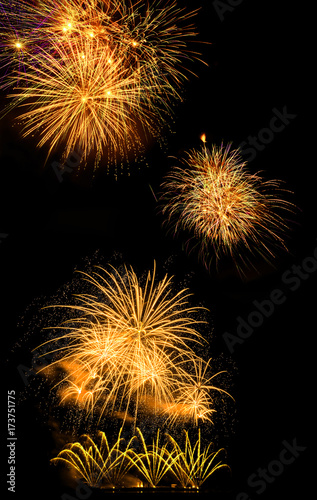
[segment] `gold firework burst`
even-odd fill
[[[139,102],[139,92],[134,77],[128,73],[116,52],[110,49],[106,49],[88,39],[76,44],[67,41],[61,46],[52,43],[58,56],[45,53],[33,57],[33,64],[26,63],[27,86],[19,85],[7,96],[13,100],[11,107],[28,108],[19,118],[24,124],[24,137],[38,131],[40,136],[39,147],[48,144],[50,154],[61,142],[65,141],[64,158],[68,157],[74,150],[81,151],[85,160],[92,150],[98,155],[105,149],[114,154],[121,150],[127,149],[131,140],[136,141],[136,119],[146,120]],[[34,62],[39,60],[39,68],[35,71]]]
[[[285,248],[284,233],[288,226],[281,214],[292,211],[294,205],[282,198],[281,180],[266,180],[258,174],[252,174],[248,172],[238,150],[230,150],[230,145],[223,147],[212,146],[210,151],[206,146],[206,137],[202,135],[203,149],[189,151],[181,167],[174,167],[162,185],[163,191],[162,199],[163,211],[174,233],[180,230],[188,231],[200,246],[200,255],[206,264],[210,256],[215,256],[217,261],[224,255],[230,256],[239,266],[239,260],[244,264],[248,263],[252,254],[258,254],[268,260],[274,256],[274,246]]]
[[[5,75],[3,87],[11,87],[8,96],[11,100],[4,113],[16,108],[20,113],[19,119],[24,125],[24,137],[35,134],[39,136],[38,146],[48,145],[48,156],[57,148],[63,147],[63,162],[75,151],[80,153],[84,162],[92,153],[96,166],[104,155],[113,163],[142,153],[149,138],[160,139],[162,132],[172,113],[173,103],[181,98],[179,88],[186,78],[188,60],[197,59],[200,55],[188,48],[188,43],[197,35],[190,20],[196,12],[188,13],[173,0],[164,2],[157,0],[150,5],[145,1],[125,2],[118,0],[101,1],[91,0],[63,0],[57,3],[52,0],[41,0],[34,5],[23,1],[10,0],[10,7],[1,9],[3,29],[1,40],[5,55],[1,67],[5,70],[12,66],[12,71]]]
[[[120,272],[114,268],[107,270],[101,268],[93,274],[81,273],[95,292],[88,294],[77,295],[77,304],[61,306],[68,311],[69,319],[56,328],[64,332],[38,347],[50,346],[50,353],[56,358],[42,371],[48,376],[52,375],[57,381],[53,387],[57,392],[61,404],[71,404],[87,411],[88,415],[97,412],[100,419],[104,413],[115,415],[121,412],[128,418],[128,413],[133,407],[135,426],[139,408],[169,420],[170,426],[187,420],[198,426],[198,421],[211,421],[210,416],[214,410],[210,391],[219,390],[211,382],[212,377],[206,376],[210,366],[210,359],[207,363],[194,352],[194,345],[202,345],[206,342],[197,329],[204,321],[196,317],[202,308],[188,306],[189,294],[185,289],[173,294],[172,281],[167,275],[160,281],[156,281],[156,266],[152,272],[148,272],[143,285],[133,270],[125,268]]]

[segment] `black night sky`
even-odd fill
[[[17,398],[26,388],[16,368],[21,364],[28,366],[34,346],[30,340],[13,354],[12,349],[24,332],[18,325],[30,304],[39,298],[51,296],[73,277],[74,268],[83,268],[87,260],[96,261],[96,251],[105,263],[117,255],[141,273],[151,268],[155,259],[159,269],[169,263],[169,270],[180,283],[190,275],[190,289],[197,301],[210,309],[214,329],[212,343],[213,357],[223,359],[223,366],[233,367],[231,390],[236,400],[229,415],[224,439],[232,474],[229,484],[221,484],[214,498],[244,500],[286,498],[295,491],[304,498],[308,491],[313,411],[312,367],[315,355],[315,291],[317,272],[313,267],[313,256],[317,259],[316,198],[316,170],[314,157],[311,62],[307,51],[311,41],[303,39],[304,25],[312,14],[307,7],[288,1],[252,0],[217,2],[231,6],[220,19],[213,0],[186,1],[189,7],[202,7],[196,21],[200,40],[210,43],[200,47],[208,67],[196,62],[197,78],[191,77],[184,89],[184,102],[176,106],[173,133],[167,133],[165,151],[153,144],[146,153],[147,164],[119,173],[117,181],[101,167],[95,173],[75,171],[65,173],[60,183],[49,161],[44,167],[46,151],[36,148],[36,138],[21,140],[18,126],[13,127],[9,117],[0,121],[0,180],[1,184],[0,215],[0,259],[2,299],[3,411],[7,390],[15,389]],[[285,115],[285,128],[272,134],[272,139],[257,153],[248,166],[252,172],[264,171],[264,177],[281,179],[294,194],[292,200],[298,208],[288,242],[289,253],[279,253],[274,266],[258,262],[258,272],[248,272],[243,280],[228,261],[218,271],[212,266],[209,272],[197,259],[197,254],[186,255],[181,236],[174,238],[162,226],[163,219],[153,193],[159,194],[161,181],[173,164],[172,156],[179,156],[188,149],[201,147],[200,135],[206,133],[208,143],[232,142],[235,148],[252,136],[266,135],[262,130],[269,127],[276,110]],[[8,498],[60,498],[65,492],[76,498],[75,492],[67,488],[49,463],[55,444],[48,424],[38,409],[35,399],[18,404],[16,418],[17,446],[17,481],[15,494],[5,491]],[[224,337],[225,331],[236,335],[239,317],[246,320],[255,307],[254,302],[267,300],[274,290],[280,290],[285,299],[243,343],[234,345],[234,352],[230,353]],[[282,472],[265,483],[265,492],[250,484],[250,476],[278,459],[286,443],[295,442],[304,449]],[[221,444],[222,428],[215,428]]]

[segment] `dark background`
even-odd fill
[[[16,326],[27,307],[36,297],[50,296],[72,277],[75,266],[79,268],[98,250],[106,263],[117,252],[122,254],[122,259],[142,272],[152,267],[154,258],[159,269],[169,260],[171,270],[180,282],[186,274],[192,276],[190,287],[197,301],[210,309],[214,326],[213,341],[214,357],[227,356],[235,367],[232,391],[236,400],[233,428],[231,436],[225,438],[232,475],[231,483],[222,485],[223,497],[235,499],[242,490],[252,499],[259,496],[247,483],[249,476],[279,457],[285,439],[308,448],[267,487],[261,498],[283,498],[295,492],[305,496],[311,474],[309,457],[313,430],[313,364],[315,356],[315,290],[317,271],[302,281],[297,291],[290,291],[282,281],[282,274],[312,255],[317,246],[316,209],[316,171],[314,155],[312,81],[309,30],[305,28],[312,13],[305,7],[286,1],[243,1],[220,20],[211,0],[198,2],[185,2],[191,7],[203,6],[197,21],[201,40],[212,43],[201,48],[208,67],[197,64],[198,79],[192,78],[185,90],[185,101],[177,107],[173,134],[167,135],[167,152],[153,145],[147,153],[148,167],[141,166],[115,179],[100,168],[93,178],[87,173],[67,172],[60,183],[49,163],[43,168],[45,152],[35,148],[35,141],[20,139],[17,127],[12,128],[9,119],[0,122],[1,184],[0,232],[8,235],[0,243],[2,306],[2,334],[5,371],[3,375],[4,402],[7,390],[14,389],[18,395],[24,392],[24,384],[16,369],[19,363],[28,365],[30,354],[27,348],[16,356],[10,352],[22,330]],[[198,262],[195,253],[187,257],[182,248],[182,236],[174,239],[162,228],[162,219],[150,186],[157,195],[163,177],[173,163],[167,156],[176,156],[193,147],[200,147],[200,135],[205,131],[209,143],[233,142],[234,148],[269,124],[274,108],[285,108],[296,117],[249,165],[252,171],[264,170],[267,177],[283,179],[290,190],[294,191],[293,202],[299,207],[289,242],[289,253],[279,254],[274,267],[258,262],[258,273],[251,272],[242,280],[229,262],[217,273],[213,267],[209,272]],[[59,498],[64,491],[48,464],[53,445],[50,431],[33,406],[24,401],[17,413],[17,498]],[[283,290],[287,299],[259,328],[230,354],[222,336],[224,332],[236,333],[237,315],[246,318],[254,308],[252,301],[266,299],[275,288]],[[221,436],[222,428],[214,430]]]

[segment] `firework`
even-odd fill
[[[189,294],[186,289],[173,293],[171,277],[166,276],[160,281],[156,280],[156,266],[152,272],[148,272],[143,285],[131,267],[120,272],[114,268],[107,270],[101,268],[93,274],[81,273],[93,290],[91,294],[77,295],[77,304],[61,306],[68,314],[68,319],[55,330],[62,330],[62,335],[56,335],[38,348],[48,350],[53,357],[52,363],[40,371],[57,381],[53,385],[61,404],[77,406],[89,414],[98,413],[100,419],[104,413],[112,415],[121,414],[128,418],[128,413],[134,408],[134,426],[139,410],[152,413],[169,421],[171,425],[189,420],[198,426],[198,421],[209,421],[215,405],[209,393],[217,389],[212,383],[209,375],[210,359],[207,363],[194,352],[194,347],[207,343],[197,329],[205,321],[197,318],[203,308],[188,306]]]
[[[163,213],[167,216],[167,220],[175,234],[180,230],[186,230],[200,246],[200,255],[206,264],[210,255],[215,257],[217,261],[223,256],[228,256],[234,260],[237,266],[240,260],[244,264],[250,261],[249,255],[257,254],[268,260],[274,256],[272,247],[277,246],[285,248],[283,234],[288,227],[281,214],[292,210],[292,204],[282,198],[281,182],[277,180],[265,180],[258,174],[252,174],[248,172],[238,150],[230,150],[230,146],[213,146],[210,151],[205,145],[206,137],[201,136],[204,143],[202,150],[190,150],[183,162],[182,167],[174,167],[163,184]]]
[[[205,447],[203,447],[201,437],[201,432],[199,428],[198,433],[198,439],[193,443],[191,442],[188,431],[184,430],[185,436],[185,445],[182,447],[171,435],[169,438],[174,446],[175,458],[173,465],[173,471],[179,482],[184,488],[189,487],[200,488],[207,479],[218,470],[222,468],[229,468],[228,465],[223,463],[219,456],[224,452],[223,448],[216,451],[211,451],[214,444],[210,443]]]
[[[9,0],[5,2],[0,1],[0,24],[1,28],[0,41],[0,69],[3,76],[3,88],[9,85],[5,78],[13,71],[23,72],[24,68],[24,62],[28,60],[33,49],[36,36],[35,31],[33,28],[34,24],[30,20],[29,16],[24,16],[24,8],[26,4],[13,0]]]
[[[129,457],[132,463],[143,476],[150,486],[155,488],[171,468],[175,459],[173,452],[168,451],[167,444],[163,445],[160,444],[160,430],[158,429],[156,434],[156,438],[153,438],[152,445],[148,447],[141,431],[138,427],[137,429],[139,438],[142,445],[142,452],[140,453],[133,452],[133,454]]]
[[[193,365],[193,373],[190,373],[182,379],[177,390],[174,395],[173,403],[165,409],[168,416],[168,420],[172,423],[176,420],[191,421],[196,427],[201,422],[212,422],[212,414],[216,411],[214,407],[213,393],[216,391],[225,394],[233,399],[231,395],[226,391],[218,387],[211,383],[212,380],[223,372],[219,372],[210,376],[207,375],[211,362],[211,358],[206,362],[200,357]]]
[[[122,449],[123,438],[121,438],[122,429],[120,429],[117,439],[111,447],[104,432],[99,431],[97,436],[98,442],[92,439],[88,434],[81,437],[81,442],[70,443],[59,453],[57,457],[50,461],[55,464],[62,463],[69,467],[82,479],[91,487],[120,486],[124,477],[127,473],[133,464],[129,459],[129,455],[132,451],[131,445],[134,437]]]
[[[61,46],[65,43],[74,42],[80,39],[93,38],[97,35],[102,36],[106,41],[118,31],[118,24],[114,19],[120,10],[120,2],[115,0],[108,2],[103,2],[72,0],[61,0],[57,3],[53,0],[44,0],[37,2],[31,2],[23,0],[9,0],[0,4],[0,21],[2,28],[0,36],[0,42],[3,49],[2,56],[3,61],[6,60],[8,64],[14,63],[16,49],[20,49],[20,54],[30,61],[35,54],[40,54],[42,50],[59,56],[55,51],[54,44]],[[4,62],[0,67],[5,67]]]
[[[102,391],[103,398],[109,391],[104,407],[119,400],[142,399],[145,392],[149,391],[149,395],[154,394],[156,404],[172,391],[176,373],[183,373],[181,360],[197,359],[187,344],[188,340],[202,343],[203,339],[193,327],[198,323],[189,315],[195,312],[195,308],[186,307],[188,295],[184,290],[173,296],[171,292],[171,279],[165,277],[162,281],[155,283],[155,267],[153,273],[149,273],[142,289],[135,273],[126,269],[122,277],[114,268],[112,273],[105,270],[103,276],[97,273],[93,276],[82,274],[96,289],[96,295],[78,295],[79,305],[65,307],[81,315],[78,317],[69,319],[60,328],[67,333],[53,340],[64,344],[52,351],[59,357],[49,367],[63,364],[68,376],[59,383],[62,387],[65,380],[73,387],[76,379],[78,389],[83,390],[81,382],[101,377],[107,390]]]
[[[185,442],[181,445],[173,436],[167,435],[167,439],[163,445],[159,428],[152,440],[152,444],[148,445],[140,429],[137,429],[137,435],[132,437],[125,445],[121,437],[122,429],[121,427],[116,441],[111,448],[104,432],[98,432],[98,442],[87,435],[82,436],[78,442],[68,444],[51,462],[55,464],[61,463],[71,468],[77,477],[79,477],[92,487],[116,487],[124,485],[127,473],[132,469],[133,473],[140,473],[150,487],[155,488],[164,481],[167,473],[172,473],[181,488],[191,487],[199,489],[206,480],[220,468],[229,468],[220,457],[224,450],[212,451],[213,443],[203,447],[200,428],[198,432],[198,439],[193,443],[185,430]],[[132,445],[137,440],[141,446],[141,451],[137,452]],[[136,477],[134,484],[139,485]]]
[[[189,48],[190,42],[197,34],[191,20],[196,15],[197,11],[186,12],[186,8],[178,8],[176,1],[164,2],[160,0],[156,0],[150,4],[141,2],[132,2],[125,12],[124,34],[121,42],[127,52],[127,58],[131,67],[139,74],[141,79],[146,82],[148,87],[155,89],[155,95],[151,96],[150,101],[154,100],[171,111],[167,103],[172,97],[181,98],[178,90],[187,78],[189,70],[185,61],[199,58],[199,54]]]
[[[166,2],[156,1],[150,6],[145,2],[124,2],[120,0],[98,1],[63,0],[57,3],[52,0],[44,0],[34,3],[11,1],[9,8],[1,3],[1,20],[3,27],[1,38],[4,56],[1,66],[5,73],[3,88],[10,87],[8,98],[12,100],[4,112],[17,108],[20,122],[24,125],[24,137],[36,133],[39,137],[38,147],[48,145],[48,156],[59,147],[63,147],[63,162],[75,150],[81,152],[83,163],[92,153],[96,166],[104,154],[112,161],[128,159],[131,154],[137,156],[149,138],[160,139],[166,121],[172,114],[173,103],[181,98],[179,90],[186,77],[185,61],[198,58],[198,54],[188,48],[188,43],[197,35],[190,20],[196,12],[187,13],[183,8],[179,9],[175,1]]]
[[[7,96],[12,99],[12,108],[18,103],[20,109],[27,107],[27,111],[18,117],[24,125],[24,136],[30,135],[37,131],[41,138],[38,145],[42,146],[47,143],[49,154],[64,140],[66,144],[64,155],[68,158],[73,150],[82,151],[83,159],[87,159],[90,151],[100,154],[103,149],[116,153],[132,140],[136,140],[135,117],[142,115],[133,77],[128,75],[122,64],[122,60],[112,51],[107,51],[89,40],[85,40],[82,44],[62,46],[54,45],[59,58],[53,57],[50,53],[41,54],[40,59],[41,68],[34,72],[31,65],[31,71],[26,71],[28,85],[21,85]],[[29,69],[29,63],[24,64]]]

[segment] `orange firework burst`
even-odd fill
[[[200,137],[204,143],[202,150],[190,150],[181,167],[174,167],[162,186],[164,191],[162,197],[163,213],[167,215],[167,221],[172,226],[175,233],[181,229],[193,234],[195,240],[200,242],[200,255],[206,264],[210,255],[210,248],[218,261],[222,255],[229,255],[238,264],[240,259],[244,265],[249,261],[251,255],[257,253],[266,259],[273,257],[272,243],[284,248],[283,232],[288,227],[281,213],[291,211],[293,205],[281,197],[281,182],[277,180],[265,180],[258,174],[250,174],[246,169],[246,162],[243,162],[238,150],[230,150],[230,145],[224,148],[215,146],[210,150],[205,146],[206,136]]]
[[[168,419],[171,425],[181,421],[192,421],[196,426],[199,419],[210,422],[214,404],[209,392],[222,390],[210,384],[211,378],[207,374],[210,364],[195,354],[192,346],[206,343],[196,327],[205,321],[195,318],[202,308],[188,307],[188,293],[184,289],[173,295],[170,279],[166,276],[160,281],[155,280],[155,270],[148,274],[143,287],[132,268],[121,273],[113,268],[112,272],[102,269],[102,274],[89,275],[83,272],[84,277],[94,289],[94,293],[77,296],[78,304],[62,306],[69,311],[69,318],[57,328],[66,332],[41,345],[53,344],[50,352],[56,356],[51,364],[42,371],[48,375],[58,371],[59,376],[55,385],[61,403],[76,405],[90,413],[97,412],[101,416],[105,413],[114,415],[124,413],[126,417],[133,406],[135,422],[139,408]]]
[[[57,4],[54,0],[41,0],[35,4],[22,1],[11,0],[9,7],[1,6],[1,19],[3,26],[0,43],[4,48],[4,58],[0,68],[6,69],[12,66],[12,71],[6,74],[3,88],[11,87],[8,97],[12,100],[5,112],[13,108],[24,110],[19,117],[24,125],[24,135],[39,134],[39,146],[48,145],[48,155],[57,148],[63,146],[63,161],[75,150],[81,152],[84,162],[92,154],[97,165],[104,153],[110,161],[128,159],[131,154],[135,156],[142,152],[149,138],[160,139],[167,118],[171,116],[173,103],[181,98],[179,88],[186,78],[185,60],[198,59],[198,54],[188,48],[188,43],[196,35],[193,25],[188,21],[196,12],[189,13],[177,7],[176,1],[163,2],[159,0],[152,2],[151,7],[145,1],[125,2],[118,0],[99,1],[95,0],[63,0]]]

